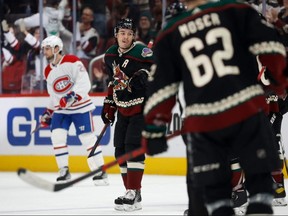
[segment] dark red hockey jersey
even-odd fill
[[[178,92],[179,83],[184,82],[184,96],[186,104],[185,111],[185,119],[183,128],[184,132],[203,132],[221,129],[244,120],[265,109],[266,105],[263,89],[257,81],[258,69],[255,56],[260,56],[263,65],[267,65],[273,76],[283,87],[287,85],[282,73],[285,63],[285,49],[280,40],[278,33],[273,27],[262,20],[258,14],[250,5],[230,0],[223,0],[216,2],[210,2],[182,13],[168,21],[156,39],[154,48],[155,66],[151,73],[152,77],[149,79],[148,98],[144,111],[145,119],[147,124],[155,125],[157,119],[168,123],[171,118],[171,111],[176,101],[175,97]]]

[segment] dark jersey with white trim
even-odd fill
[[[153,63],[153,51],[145,45],[138,43],[134,43],[129,50],[123,53],[118,51],[119,45],[113,45],[106,51],[104,59],[106,67],[108,71],[109,76],[108,97],[112,99],[112,97],[120,113],[125,116],[130,116],[138,113],[142,113],[144,104],[146,97],[146,85],[135,89],[130,85],[130,81],[134,78],[133,76],[138,70],[143,70],[143,73],[147,72],[146,81],[150,70],[150,68]]]
[[[257,81],[258,70],[255,56],[262,55],[269,56],[275,63],[270,63],[273,75],[282,73],[285,63],[285,49],[280,40],[278,33],[272,26],[261,20],[258,14],[250,5],[236,1],[225,0],[217,2],[210,2],[182,13],[168,21],[166,25],[157,37],[154,46],[155,65],[152,66],[151,75],[149,79],[148,100],[145,106],[144,113],[147,124],[152,124],[156,118],[169,122],[171,117],[171,110],[176,102],[175,98],[181,81],[184,85],[184,95],[186,103],[185,114],[186,118],[184,122],[183,130],[187,132],[203,132],[221,129],[244,120],[265,109],[266,105],[263,89]]]

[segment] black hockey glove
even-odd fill
[[[114,123],[115,119],[115,114],[117,110],[115,102],[112,100],[108,98],[110,97],[106,97],[104,101],[104,102],[101,115],[102,120],[104,123],[105,124],[110,123],[112,125]]]
[[[145,88],[147,84],[148,73],[149,73],[148,71],[144,69],[140,69],[140,70],[134,73],[132,77],[131,77],[129,81],[129,85],[132,90],[133,92],[133,90],[137,90]]]
[[[153,156],[154,155],[167,151],[168,147],[166,137],[165,138],[166,126],[160,127],[150,125],[146,127],[146,128],[142,133],[143,141],[142,139],[143,144],[146,144],[146,151],[147,155]]]

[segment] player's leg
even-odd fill
[[[231,180],[232,186],[232,197],[231,195],[234,210],[237,215],[244,215],[245,211],[246,211],[246,207],[248,203],[248,197],[247,192],[244,181],[244,173],[241,167],[239,162],[239,158],[234,155],[231,156],[230,162],[232,174],[232,182]]]
[[[71,177],[69,170],[69,163],[68,165],[69,155],[67,143],[67,136],[71,121],[68,115],[55,113],[54,112],[53,117],[51,123],[51,139],[55,156],[57,165],[59,170],[59,176],[56,181],[66,181],[72,178]]]
[[[188,205],[188,209],[184,211],[184,216],[195,216],[200,215],[204,216],[208,215],[208,214],[204,201],[203,195],[204,191],[203,190],[205,189],[195,186],[195,185],[193,181],[193,178],[191,170],[192,164],[193,164],[192,159],[189,155],[192,155],[191,145],[187,145],[187,144],[189,140],[189,136],[187,135],[183,135],[182,137],[184,142],[186,145],[187,166],[186,180],[188,196],[188,201],[189,201]]]
[[[72,122],[73,122],[76,129],[76,133],[83,146],[85,146],[85,147],[87,151],[87,156],[89,155],[91,150],[96,142],[97,138],[94,132],[93,120],[91,112],[85,112],[87,113],[72,114]],[[98,169],[100,166],[104,165],[104,160],[101,145],[98,145],[94,152],[93,156],[86,159],[89,167],[91,171]],[[96,186],[110,185],[109,184],[108,177],[106,172],[99,172],[93,177],[93,181]]]
[[[258,113],[257,115],[253,116],[242,123],[241,127],[235,137],[234,146],[239,157],[241,166],[245,174],[245,183],[249,196],[249,203],[247,209],[246,214],[273,214],[272,203],[274,194],[273,183],[271,176],[272,171],[280,167],[276,146],[276,140],[268,118],[266,117],[264,113]]]
[[[276,147],[277,147],[280,161],[281,161],[282,167],[276,170],[275,170],[271,173],[273,181],[276,183],[275,189],[273,203],[274,206],[287,206],[287,201],[285,200],[286,194],[284,183],[284,176],[283,172],[284,164],[284,157],[281,148],[281,141],[282,143],[281,134],[281,128],[283,116],[280,112],[276,112],[278,113],[270,113],[269,117],[270,121],[271,124],[272,122],[272,127],[275,133],[276,138],[277,142]]]
[[[115,158],[117,158],[125,154],[126,153],[125,148],[125,138],[128,125],[128,118],[126,118],[120,114],[117,115],[117,120],[115,125],[114,140],[114,144],[115,150],[114,154]],[[124,210],[123,204],[123,200],[125,196],[127,188],[127,162],[123,162],[125,163],[119,164],[120,172],[125,190],[125,191],[122,196],[117,197],[114,201],[115,206],[114,207],[115,210],[122,211]]]
[[[141,189],[142,185],[141,184],[144,171],[144,167],[145,155],[143,154],[128,161],[127,162],[127,190],[123,201],[124,211],[133,211],[142,209],[141,201],[142,201],[141,193]],[[129,117],[129,124],[127,128],[125,140],[125,152],[130,152],[136,149],[141,147],[141,133],[144,127],[144,118],[142,114],[137,115]]]
[[[223,141],[223,137],[230,133],[229,131],[224,131],[219,136],[218,133],[193,133],[187,136],[188,160],[190,164],[189,173],[197,192],[202,192],[204,201],[209,215],[234,215],[234,211],[232,206],[231,197],[232,190],[231,183],[231,172],[229,160],[228,148],[229,146]],[[195,204],[199,201],[195,197],[195,191],[189,196],[189,200],[192,196],[192,200],[188,202],[191,203],[191,208],[189,205],[189,210],[196,211],[202,210]],[[190,216],[194,214],[189,212]],[[199,215],[198,213],[193,215]]]

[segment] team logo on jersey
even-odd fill
[[[150,48],[146,47],[142,49],[142,51],[141,55],[144,57],[151,57],[153,54],[153,52]]]
[[[71,89],[74,84],[71,80],[69,76],[64,76],[62,77],[61,77],[57,79],[53,82],[53,88],[55,92],[60,93],[66,92],[70,89]]]
[[[123,90],[128,86],[128,82],[129,78],[120,68],[119,64],[117,64],[117,66],[115,61],[113,64],[112,62],[113,70],[114,76],[113,74],[114,82],[113,80],[114,87],[113,87],[115,91],[119,90]]]

